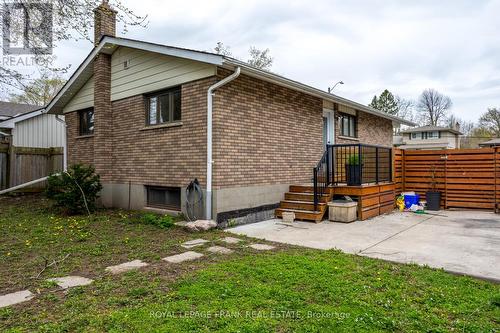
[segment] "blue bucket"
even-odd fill
[[[419,204],[420,196],[417,194],[413,195],[404,195],[405,208],[409,209],[412,205],[417,205]]]

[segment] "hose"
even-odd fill
[[[198,179],[194,179],[194,181],[191,181],[185,190],[186,200],[186,209],[187,219],[190,221],[194,221],[198,219],[196,212],[198,208],[202,207],[203,199],[203,192],[199,183]]]

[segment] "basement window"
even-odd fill
[[[89,135],[93,135],[94,133],[94,109],[92,108],[82,110],[78,111],[79,117],[79,134],[80,136]]]
[[[156,125],[181,121],[181,87],[177,87],[168,90],[153,94],[147,96],[146,107],[146,125]]]
[[[164,209],[179,211],[181,210],[181,189],[178,187],[167,187],[151,186],[147,186],[147,205],[148,207]]]

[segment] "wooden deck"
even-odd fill
[[[347,195],[358,201],[358,220],[365,220],[394,210],[395,191],[395,185],[392,181],[388,183],[374,184],[367,184],[359,186],[336,185],[330,186],[328,191],[320,198],[320,202],[316,211],[314,210],[313,197],[314,188],[312,184],[300,185],[291,185],[289,191],[285,195],[285,200],[281,201],[280,206],[275,213],[275,217],[282,217],[282,212],[294,212],[297,220],[313,221],[317,223],[323,220],[327,211],[327,202],[331,201],[334,196],[339,195]]]

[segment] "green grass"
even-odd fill
[[[202,248],[195,250],[206,254],[205,260],[179,265],[170,265],[158,259],[183,250],[177,245],[184,240],[202,237],[222,246],[218,239],[225,235],[219,231],[193,235],[175,227],[165,229],[136,222],[137,218],[120,211],[101,211],[92,222],[83,217],[61,217],[54,214],[45,201],[35,198],[19,200],[0,199],[0,294],[26,286],[41,293],[32,301],[0,310],[0,331],[15,332],[33,331],[42,332],[201,332],[221,331],[228,332],[370,332],[385,331],[408,332],[497,332],[500,327],[500,285],[465,277],[454,276],[443,271],[412,265],[402,265],[330,251],[309,250],[280,245],[272,252],[257,252],[245,246],[250,240],[246,238],[244,244],[230,245],[236,253],[226,256],[211,255]],[[64,274],[83,274],[95,279],[94,284],[64,293],[45,281],[47,277]],[[102,270],[109,264],[121,263],[125,259],[143,259],[152,264],[147,268],[117,276],[105,275]],[[72,254],[56,267],[50,267],[37,279],[30,278],[44,267],[44,258],[57,258],[66,253]]]

